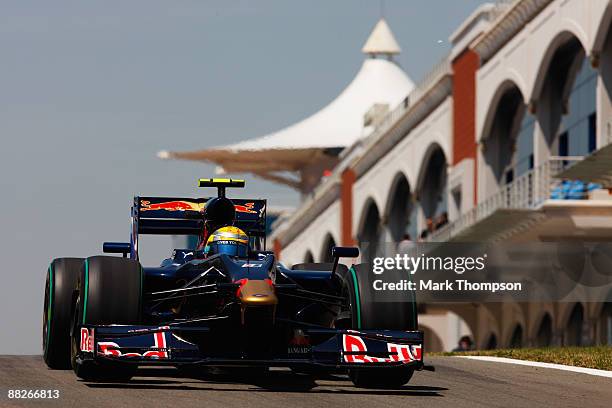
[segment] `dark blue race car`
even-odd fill
[[[265,371],[268,367],[279,366],[306,372],[347,371],[354,384],[361,387],[397,387],[408,382],[414,371],[423,368],[423,333],[417,330],[416,304],[412,293],[407,292],[401,301],[378,302],[371,284],[371,270],[366,263],[348,268],[339,262],[339,258],[357,258],[358,248],[336,247],[331,251],[335,263],[296,264],[289,268],[278,262],[273,253],[265,250],[266,201],[255,199],[228,199],[225,194],[226,187],[244,187],[244,181],[228,179],[200,179],[200,187],[217,187],[218,197],[193,199],[187,198],[135,197],[131,216],[132,227],[130,243],[104,243],[104,252],[120,254],[124,256],[94,256],[87,258],[56,258],[49,266],[46,280],[43,321],[44,362],[52,369],[73,369],[77,376],[88,381],[130,380],[139,365],[166,365],[200,370],[208,366],[236,366]],[[142,267],[139,261],[139,238],[141,234],[187,235],[199,237],[198,249],[177,249],[157,267]],[[214,229],[224,225],[239,228],[248,236],[248,250],[240,253],[208,251],[207,239]]]

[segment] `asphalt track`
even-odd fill
[[[358,389],[343,375],[314,380],[310,376],[297,375],[287,371],[273,371],[266,376],[238,378],[222,373],[213,373],[200,378],[177,378],[168,376],[175,373],[168,369],[144,369],[130,383],[88,383],[77,380],[71,371],[53,371],[46,368],[40,356],[0,356],[0,407],[22,406],[93,407],[125,406],[134,407],[259,407],[273,408],[322,407],[461,407],[610,407],[612,403],[612,379],[550,369],[478,361],[449,357],[429,358],[426,363],[435,365],[436,372],[416,372],[409,385],[397,390],[376,390]],[[7,395],[8,389],[57,389],[60,393],[59,399],[39,400],[8,400]]]

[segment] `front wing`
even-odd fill
[[[172,365],[193,364],[225,366],[241,365],[290,366],[313,365],[339,368],[344,367],[369,367],[410,365],[417,369],[423,368],[423,332],[419,331],[326,329],[304,329],[305,337],[320,340],[295,344],[287,344],[287,350],[262,359],[241,355],[220,356],[180,337],[179,334],[187,332],[208,333],[209,327],[153,326],[137,326],[109,325],[107,326],[84,326],[80,328],[80,360],[119,361],[141,365]]]

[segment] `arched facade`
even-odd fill
[[[411,239],[416,239],[416,220],[414,216],[414,202],[409,183],[407,177],[400,171],[394,178],[387,198],[384,218],[387,221],[389,233],[392,241],[396,243],[402,240],[405,234],[409,234]]]
[[[502,186],[511,182],[533,168],[534,164],[533,152],[534,148],[533,143],[534,120],[527,110],[524,97],[518,85],[510,81],[506,81],[500,85],[495,102],[488,114],[489,118],[486,123],[481,144],[482,165],[480,173],[479,196],[488,197]]]
[[[442,217],[448,218],[448,160],[441,146],[436,143],[432,143],[427,149],[419,171],[419,175],[417,181],[417,209],[420,228],[419,233],[424,238],[432,232],[440,221]]]
[[[464,193],[464,204],[450,214],[451,222],[468,213],[502,187],[548,161],[551,156],[583,154],[612,141],[612,5],[604,0],[581,1],[577,0],[554,0],[532,18],[525,21],[490,55],[480,55],[481,61],[475,72],[475,96],[473,173],[462,169],[454,147],[453,109],[455,102],[451,94],[430,106],[419,105],[419,98],[411,99],[408,109],[394,116],[399,121],[389,125],[388,134],[403,132],[399,138],[395,138],[388,152],[365,165],[355,165],[352,169],[356,175],[348,196],[341,192],[329,208],[316,212],[316,217],[282,250],[282,257],[303,259],[306,249],[322,260],[329,233],[339,245],[346,230],[355,243],[374,243],[374,252],[378,251],[382,242],[397,242],[403,232],[408,231],[415,239],[426,226],[426,218],[441,211],[444,206],[452,207],[452,191],[459,184],[471,183],[476,192]],[[569,303],[544,303],[524,305],[482,305],[473,308],[450,304],[447,310],[452,310],[469,323],[478,347],[506,347],[519,341],[524,346],[541,346],[573,343],[596,332],[600,342],[607,341],[609,307],[605,305],[595,311],[582,304],[582,325],[578,325],[579,307]],[[383,138],[369,146],[367,139],[358,147],[377,153],[388,140]],[[428,111],[405,128],[402,120],[420,109]],[[582,106],[596,107],[596,116],[588,109],[579,113],[574,101],[582,100]],[[434,173],[445,167],[446,181]],[[338,203],[345,199],[349,202],[342,207]],[[577,334],[578,326],[582,326],[581,337]],[[571,135],[577,129],[578,141]],[[507,28],[496,26],[496,33]]]
[[[377,256],[382,248],[381,247],[381,234],[382,230],[381,225],[381,218],[379,209],[373,199],[369,199],[366,203],[362,211],[359,231],[357,236],[361,254],[362,260],[368,261]]]
[[[314,257],[311,251],[307,251],[303,259],[303,263],[314,263]]]
[[[579,346],[584,345],[584,333],[585,310],[581,303],[576,303],[571,310],[566,322],[563,340],[563,345],[570,346]]]
[[[553,339],[553,322],[551,317],[549,313],[545,313],[542,318],[539,324],[535,340],[535,346],[540,347],[548,347],[552,345]]]
[[[543,57],[538,75],[541,79],[532,93],[533,102],[536,111],[535,160],[537,164],[543,163],[551,156],[579,156],[587,154],[596,148],[596,73],[591,66],[582,42],[570,32],[560,32]]]
[[[328,233],[323,242],[323,243],[319,258],[321,262],[325,262],[329,263],[333,262],[332,253],[331,255],[332,248],[336,246],[336,243],[333,237],[330,233]]]

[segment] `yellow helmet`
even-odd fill
[[[227,226],[218,229],[211,234],[207,240],[204,251],[207,255],[222,254],[226,254],[232,256],[247,257],[249,248],[249,239],[245,232],[239,228],[231,226]]]

